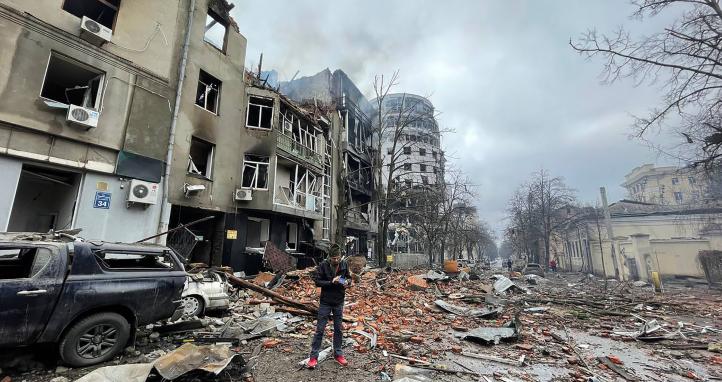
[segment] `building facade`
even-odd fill
[[[621,201],[610,205],[611,224],[613,236],[610,240],[602,213],[594,208],[586,208],[578,211],[577,218],[571,221],[552,246],[552,252],[562,270],[580,271],[613,277],[617,274],[627,280],[650,280],[652,272],[659,272],[664,279],[685,278],[704,278],[704,272],[698,257],[700,251],[711,250],[718,250],[722,248],[722,209],[661,209],[654,205],[631,201]],[[611,253],[614,245],[614,257]]]
[[[330,241],[345,243],[350,254],[365,254],[372,249],[376,223],[374,219],[369,104],[344,72],[321,72],[324,99],[317,103],[314,97],[293,100],[244,68],[246,40],[229,14],[234,5],[225,0],[160,0],[147,3],[127,0],[0,0],[0,92],[0,175],[8,186],[0,187],[0,231],[46,231],[82,228],[82,238],[132,242],[175,228],[173,232],[158,239],[179,251],[188,261],[228,267],[251,274],[263,268],[265,252],[269,243],[302,263],[312,261]]]
[[[331,71],[327,69],[312,76],[300,78],[290,82],[281,82],[280,91],[295,101],[310,105],[323,105],[328,112],[328,119],[331,123],[330,130],[331,140],[327,156],[330,166],[330,178],[335,179],[331,183],[337,186],[331,191],[332,199],[331,217],[324,226],[324,232],[329,231],[328,240],[345,243],[347,254],[354,255],[372,255],[377,225],[374,195],[375,187],[372,174],[372,154],[373,146],[370,114],[371,106],[368,101],[351,79],[342,70]]]
[[[159,190],[167,151],[178,64],[188,12],[188,1],[161,0],[150,3],[118,0],[100,1],[58,0],[21,1],[1,0],[0,5],[0,87],[3,101],[0,105],[0,172],[3,182],[0,192],[0,231],[43,231],[81,228],[83,237],[116,241],[135,241],[156,233],[161,210]]]
[[[635,168],[625,176],[625,180],[622,185],[627,191],[629,199],[640,202],[664,205],[684,205],[697,204],[703,201],[709,182],[707,176],[701,171],[689,168],[682,168],[670,166],[664,167],[656,167],[652,164],[645,164]]]

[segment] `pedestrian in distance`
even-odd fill
[[[320,301],[318,313],[316,331],[312,341],[309,360],[306,366],[310,369],[317,367],[319,352],[322,344],[326,326],[330,316],[333,320],[333,345],[334,359],[342,366],[347,366],[348,362],[345,357],[342,349],[343,333],[342,322],[345,291],[352,283],[351,276],[347,263],[342,257],[340,245],[334,244],[330,247],[328,259],[318,265],[314,277],[316,286],[321,288]]]

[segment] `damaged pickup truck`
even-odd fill
[[[172,317],[177,320],[182,314],[181,295],[186,279],[186,273],[176,254],[169,248],[155,245],[123,244],[87,241],[75,241],[47,234],[0,233],[0,348],[25,346],[41,343],[57,343],[60,357],[68,365],[79,367],[106,361],[123,350],[137,327]]]

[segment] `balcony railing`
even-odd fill
[[[277,146],[288,153],[300,159],[321,168],[323,163],[322,155],[301,144],[301,143],[286,135],[279,133],[277,137]]]
[[[279,192],[276,198],[277,203],[293,208],[323,214],[323,197],[298,191],[294,195],[289,187],[279,186]]]

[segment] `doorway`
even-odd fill
[[[23,165],[14,200],[8,227],[8,232],[47,232],[51,230],[71,229],[76,205],[81,175],[77,173],[32,165]]]

